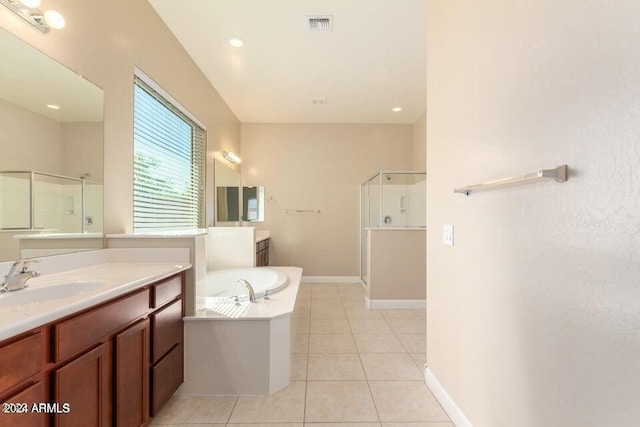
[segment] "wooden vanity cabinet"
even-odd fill
[[[184,380],[183,371],[183,325],[184,307],[180,288],[171,283],[171,281],[156,287],[154,291],[154,303],[157,308],[162,302],[166,303],[151,314],[152,340],[151,360],[152,364],[151,377],[152,398],[151,403],[151,415],[155,416],[177,389]]]
[[[0,426],[21,427],[45,427],[49,425],[49,415],[41,413],[33,412],[24,413],[4,413],[0,415]],[[26,404],[29,409],[35,404],[47,401],[46,387],[43,381],[37,381],[18,393],[3,400],[3,403]]]
[[[115,396],[115,409],[116,425],[124,427],[137,427],[146,425],[149,418],[149,377],[150,323],[149,319],[144,319],[117,335],[115,339],[115,377],[117,386]]]
[[[35,403],[58,403],[42,413],[18,414],[0,414],[0,427],[93,426],[146,426],[151,415],[158,412],[183,381],[182,329],[184,312],[183,299],[184,273],[174,276],[69,316],[0,343],[0,402],[16,402]]]
[[[256,243],[256,266],[269,266],[269,244],[270,238],[266,239]]]
[[[69,413],[64,413],[64,407],[55,410],[62,413],[55,414],[55,425],[60,427],[87,426],[111,426],[112,404],[112,365],[111,342],[108,341],[91,350],[64,366],[54,371],[53,375],[54,391],[52,401],[60,405],[69,404]]]

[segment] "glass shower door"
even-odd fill
[[[361,227],[360,234],[361,246],[360,250],[361,259],[360,274],[362,281],[368,284],[367,271],[367,229],[369,226],[369,183],[367,182],[361,185],[360,197],[361,205]]]

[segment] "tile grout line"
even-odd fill
[[[239,396],[235,396],[235,400],[232,408],[230,412],[228,417],[227,418],[227,422],[224,424],[229,424],[230,420],[239,400],[240,396],[238,395]]]
[[[362,360],[362,356],[360,350],[358,349],[356,341],[353,335],[353,331],[350,320],[348,320],[349,327],[351,331],[351,337],[353,342],[356,347],[356,351],[358,356],[363,373],[370,395],[371,400],[378,419],[378,424],[379,422],[381,426],[381,418],[374,398],[369,381],[367,373]]]

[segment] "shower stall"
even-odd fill
[[[34,171],[0,171],[0,261],[65,253],[102,247],[103,207],[103,184],[84,179]]]
[[[82,233],[98,231],[102,232],[102,201],[103,197],[102,184],[89,181],[84,179],[33,171],[0,171],[0,230],[39,230],[46,229],[54,232],[73,233]]]
[[[425,261],[421,256],[427,249],[422,249],[426,244],[426,173],[411,171],[381,171],[363,183],[360,189],[361,213],[361,263],[360,274],[362,283],[368,293],[368,300],[373,300],[371,286],[375,281],[376,286],[383,282],[392,280],[391,270],[401,265],[405,270],[398,273],[398,279],[408,272],[416,278],[416,284],[420,279]],[[399,289],[399,286],[394,286],[395,290],[383,291],[380,295],[385,295],[385,300],[406,299],[415,299],[411,295],[423,295],[420,291],[415,292]],[[386,270],[388,278],[383,280],[379,273]],[[416,267],[420,271],[408,271]]]

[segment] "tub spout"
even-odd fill
[[[248,281],[243,279],[238,279],[238,283],[242,284],[247,290],[249,294],[249,298],[251,303],[255,303],[256,299],[254,290],[252,286]]]

